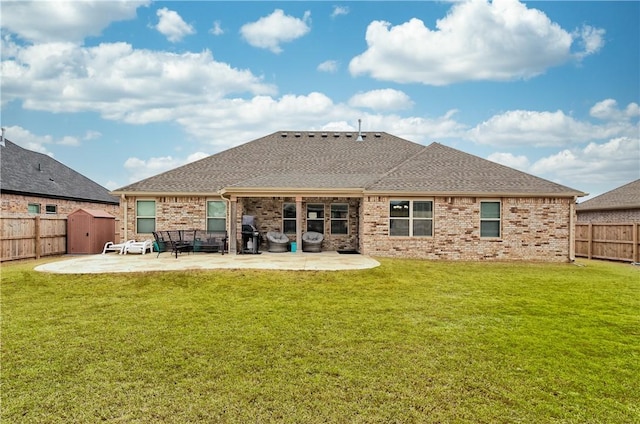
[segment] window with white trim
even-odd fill
[[[28,206],[28,213],[35,214],[40,214],[41,209],[41,205],[38,203],[29,203]]]
[[[348,234],[348,227],[349,205],[346,203],[334,203],[330,205],[331,209],[331,223],[330,221],[331,229],[331,234],[344,235]]]
[[[501,236],[501,203],[498,201],[481,201],[480,206],[480,237],[484,237],[497,238]]]
[[[424,237],[433,235],[433,201],[429,200],[390,200],[389,218],[390,228],[389,232],[390,236]]]
[[[46,214],[56,214],[57,212],[57,205],[56,205],[49,204],[45,206],[45,210]]]
[[[207,232],[226,232],[226,205],[225,201],[207,201]]]
[[[307,204],[307,231],[312,231],[324,234],[324,204]]]
[[[283,203],[282,221],[283,219],[282,227],[285,234],[296,234],[296,203]]]
[[[136,233],[143,234],[147,233],[151,233],[155,231],[156,223],[156,202],[153,200],[136,200]]]

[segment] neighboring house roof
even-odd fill
[[[629,183],[578,204],[575,209],[578,211],[612,210],[627,209],[640,209],[640,179]]]
[[[118,200],[105,188],[47,155],[22,148],[8,140],[4,138],[4,146],[0,148],[0,190],[4,193],[10,193],[38,197],[83,201],[105,204],[119,204]]]
[[[280,131],[155,176],[143,180],[114,191],[119,194],[152,194],[179,193],[183,194],[263,192],[346,191],[353,190],[363,193],[406,193],[460,195],[528,195],[583,196],[584,193],[436,143],[425,146],[385,133],[365,133],[363,142],[357,140],[357,132],[310,132]]]

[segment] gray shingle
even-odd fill
[[[436,143],[425,146],[385,133],[366,133],[365,141],[356,141],[357,133],[333,132],[308,132],[280,131],[172,170],[116,190],[115,193],[215,193],[219,190],[284,188],[297,189],[321,189],[357,188],[364,191],[381,192],[402,192],[462,194],[466,193],[481,194],[551,194],[567,196],[580,196],[582,192],[536,177]]]
[[[110,194],[108,190],[98,184],[47,155],[25,149],[5,139],[5,146],[0,148],[0,188],[2,192],[30,195],[40,197],[66,199],[107,204],[119,204],[118,199]]]
[[[577,211],[602,210],[627,209],[636,209],[640,208],[640,179],[638,179],[629,183],[595,197],[577,205]]]

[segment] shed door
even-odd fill
[[[82,254],[91,253],[91,239],[90,234],[92,217],[88,215],[79,213],[68,217],[68,228],[67,232],[68,242],[68,253],[73,254]]]

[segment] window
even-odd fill
[[[296,234],[296,203],[283,203],[283,223],[282,227],[285,234]]]
[[[45,212],[48,214],[56,214],[57,212],[57,205],[50,205],[50,204],[45,206]]]
[[[480,202],[480,237],[500,237],[500,207],[501,205],[499,201]]]
[[[313,231],[324,234],[324,204],[307,204],[307,231]]]
[[[392,200],[390,203],[390,236],[405,236],[412,237],[433,236],[433,201],[419,200]]]
[[[348,234],[348,215],[349,209],[348,204],[331,204],[331,234]]]
[[[207,231],[212,232],[222,232],[226,231],[226,205],[224,201],[207,201]]]
[[[151,200],[138,200],[136,203],[136,233],[150,233],[155,231],[156,218],[155,217],[155,201]]]
[[[41,208],[41,204],[31,203],[29,204],[28,205],[28,213],[36,214],[40,214]]]

